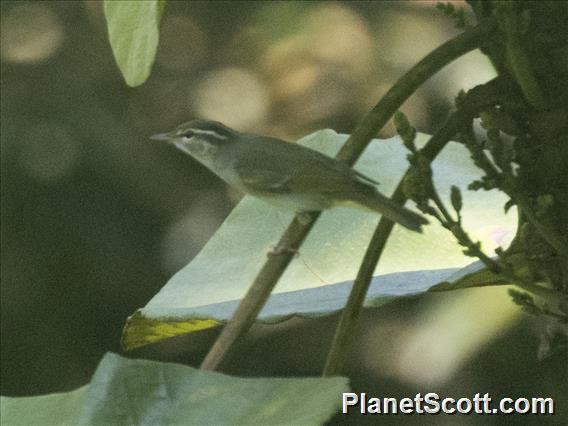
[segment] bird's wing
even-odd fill
[[[241,164],[240,167],[238,165],[236,169],[243,185],[250,190],[275,192],[276,193],[286,193],[292,191],[288,184],[289,178],[285,175],[283,175],[275,171],[264,168],[260,169],[259,168],[253,169],[249,167],[245,164]]]
[[[344,176],[348,176],[365,184],[372,185],[379,185],[379,182],[376,181],[362,173],[350,167],[346,164],[338,161],[319,152],[314,150],[308,149],[312,158],[317,161],[330,171],[335,175],[339,174]]]
[[[353,191],[353,183],[357,182],[363,186],[367,186],[376,182],[343,164],[318,152],[302,146],[268,138],[263,137],[261,141],[251,140],[251,143],[265,143],[262,158],[251,156],[241,156],[236,162],[235,168],[244,186],[251,190],[276,192],[281,193],[291,192],[298,193],[330,193],[341,194]]]
[[[284,147],[281,144],[286,142],[281,142],[265,148],[261,158],[253,156],[244,156],[238,159],[235,166],[236,171],[245,188],[254,191],[266,191],[278,193],[292,192],[297,193],[319,193],[330,192],[343,186],[348,179],[344,174],[334,169],[334,161],[328,158],[323,159],[318,156],[312,156],[308,149],[292,145]]]

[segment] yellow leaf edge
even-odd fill
[[[121,342],[123,348],[128,351],[173,337],[219,326],[225,323],[212,319],[164,320],[148,318],[143,315],[141,311],[137,311],[127,319],[123,330]]]
[[[122,334],[121,343],[123,349],[129,351],[140,347],[159,342],[166,339],[224,325],[228,322],[225,320],[218,320],[210,318],[196,318],[181,320],[177,320],[149,318],[143,315],[140,309],[127,318]],[[285,315],[276,315],[255,321],[262,324],[271,325],[282,323],[290,320],[294,318],[305,319],[311,319],[329,315],[336,311],[328,312],[304,313],[297,313]]]

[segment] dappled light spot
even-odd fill
[[[309,128],[313,123],[326,118],[352,114],[357,100],[364,96],[364,92],[360,92],[360,81],[367,81],[367,85],[377,77],[371,73],[377,59],[372,44],[372,40],[367,21],[351,7],[339,4],[318,4],[304,7],[303,11],[287,11],[294,15],[294,25],[282,29],[271,43],[267,45],[259,59],[259,64],[268,82],[273,100],[278,106],[278,120],[282,120],[295,128]],[[263,13],[255,23],[257,32],[267,34],[272,18]]]
[[[492,79],[497,76],[496,72],[488,58],[482,54],[478,49],[463,56],[440,71],[440,73],[432,78],[432,83],[433,89],[441,95],[449,99],[453,97],[461,90],[469,90],[477,85],[482,84]]]
[[[335,65],[337,69],[341,69],[343,78],[355,79],[369,72],[372,62],[373,55],[372,42],[366,23],[359,15],[347,7],[336,4],[326,4],[312,8],[302,19],[296,31],[275,41],[267,50],[261,60],[263,68],[270,73],[287,72],[295,69],[297,63],[313,62],[321,65]]]
[[[269,97],[265,85],[255,73],[246,69],[233,67],[229,67],[212,72],[200,82],[192,97],[192,101],[200,117],[220,121],[231,127],[241,130],[245,130],[265,120],[269,106]]]
[[[468,370],[469,365],[491,343],[508,332],[519,320],[522,311],[511,299],[505,287],[498,286],[463,290],[442,294],[438,293],[435,297],[422,299],[423,307],[416,315],[414,321],[399,322],[396,317],[388,318],[364,331],[366,344],[360,351],[362,364],[372,366],[371,375],[378,379],[393,379],[414,386],[431,388],[451,384],[457,380],[464,379],[463,372]]]
[[[398,355],[391,365],[384,367],[401,380],[419,386],[433,386],[447,383],[463,370],[468,363],[494,339],[506,333],[518,320],[521,310],[511,299],[504,287],[492,287],[494,288],[474,289],[454,294],[453,298],[432,303],[421,316],[420,324],[416,324],[399,343],[399,348],[395,351]]]
[[[427,52],[435,48],[451,37],[447,31],[447,26],[441,25],[429,15],[406,13],[394,11],[386,12],[376,35],[377,48],[382,61],[397,68],[405,70],[411,66]]]
[[[294,69],[290,69],[288,73],[283,73],[279,79],[274,82],[272,89],[276,99],[284,99],[290,97],[300,96],[312,88],[317,81],[321,74],[321,68],[313,63],[305,62],[307,63],[298,63]]]
[[[1,55],[4,60],[15,63],[36,63],[46,60],[54,55],[60,48],[64,40],[64,29],[56,13],[47,5],[38,3],[23,3],[15,5],[4,13],[1,19],[0,37],[1,41]]]
[[[345,6],[338,4],[325,3],[311,10],[307,15],[304,22],[304,27],[308,29],[308,33],[311,40],[310,50],[317,59],[325,62],[339,64],[347,68],[351,78],[355,78],[369,71],[372,62],[373,54],[372,41],[367,28],[367,23],[356,12]]]

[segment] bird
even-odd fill
[[[151,139],[170,143],[202,164],[227,183],[245,193],[266,201],[274,205],[300,212],[320,211],[338,206],[350,206],[376,212],[412,231],[421,232],[422,226],[429,223],[424,217],[396,203],[378,191],[376,181],[350,167],[345,163],[304,146],[273,137],[238,132],[219,122],[199,119],[183,123],[172,131],[151,136]]]

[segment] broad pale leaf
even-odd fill
[[[125,329],[124,342],[128,349],[178,334],[217,325],[229,319],[265,261],[268,252],[273,248],[293,217],[293,212],[283,211],[255,198],[245,197],[193,261],[172,277],[165,287],[142,309],[130,319]],[[351,208],[337,208],[324,212],[281,279],[259,318],[264,321],[277,321],[295,314],[308,315],[328,313],[343,306],[367,245],[379,219],[379,214]],[[461,248],[449,232],[431,219],[432,224],[426,227],[422,235],[396,225],[377,269],[369,294],[370,298],[418,293],[445,279],[453,272],[469,263],[472,259],[462,254]],[[507,242],[513,234],[515,217],[512,213],[505,216],[501,207],[507,199],[498,192],[467,192],[463,194],[463,224],[474,239],[482,241],[484,249],[488,251]],[[408,166],[406,150],[398,138],[386,140],[373,140],[356,166],[358,170],[381,183],[379,189],[387,195],[391,193]],[[434,180],[443,199],[449,204],[451,184],[462,188],[481,175],[463,146],[452,142],[433,164]],[[300,143],[331,156],[336,153],[348,137],[329,130],[323,130],[303,138]],[[427,135],[417,135],[417,145],[423,145]],[[159,330],[168,330],[164,335]]]

